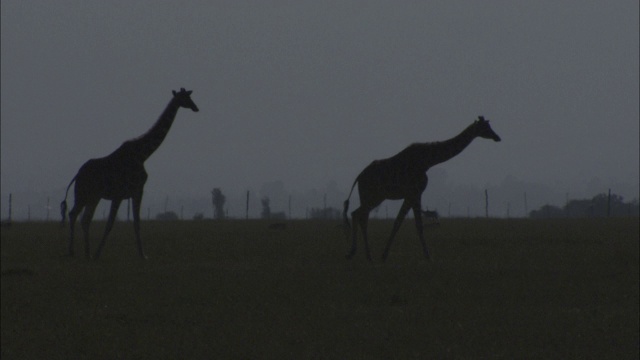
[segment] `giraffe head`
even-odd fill
[[[198,112],[199,110],[197,106],[190,97],[192,91],[186,91],[183,87],[179,92],[173,91],[173,94],[175,99],[180,107],[188,108],[195,112]]]
[[[489,124],[489,120],[485,120],[484,116],[479,116],[478,119],[474,122],[474,126],[477,136],[488,139],[492,139],[497,142],[501,141],[501,139],[492,129]]]

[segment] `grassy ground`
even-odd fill
[[[374,263],[367,262],[362,251],[351,262],[344,259],[349,246],[337,222],[292,221],[284,230],[270,230],[266,221],[143,222],[142,231],[149,261],[138,259],[131,224],[117,223],[99,261],[64,257],[67,232],[54,223],[17,224],[1,230],[2,275],[1,353],[3,359],[138,358],[168,359],[183,358],[279,359],[283,358],[362,359],[459,358],[582,358],[637,359],[639,355],[639,218],[573,220],[443,220],[441,225],[425,228],[433,260],[424,261],[412,223],[406,221],[385,264],[379,260],[392,223],[388,221],[371,221],[370,230]],[[94,251],[104,224],[97,221],[92,228]],[[75,254],[84,254],[79,240]]]

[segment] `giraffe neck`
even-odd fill
[[[476,135],[472,124],[456,136],[450,139],[441,142],[437,142],[422,144],[419,145],[422,149],[420,156],[421,167],[426,171],[433,166],[446,161],[458,155],[475,139]]]
[[[179,106],[174,96],[152,128],[144,134],[136,138],[129,141],[130,144],[135,157],[143,162],[147,160],[159,147],[168,133],[176,116]]]

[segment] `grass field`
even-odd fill
[[[385,264],[379,260],[392,222],[375,220],[369,224],[374,262],[366,262],[361,243],[354,261],[343,258],[349,248],[338,222],[290,221],[285,230],[270,230],[266,221],[142,222],[142,235],[149,260],[139,260],[130,223],[117,223],[99,261],[65,257],[67,230],[54,223],[18,223],[1,231],[2,276],[1,359],[143,358],[164,359],[275,359],[548,358],[638,359],[639,355],[639,218],[571,220],[528,220],[444,219],[441,225],[424,229],[433,260],[424,261],[412,222],[405,222]],[[104,223],[93,223],[93,251],[97,245]],[[83,241],[76,242],[76,254],[83,254]]]

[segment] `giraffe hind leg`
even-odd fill
[[[94,215],[95,210],[98,204],[99,200],[86,205],[81,221],[84,234],[85,246],[85,254],[88,259],[90,256],[90,237],[89,232],[90,224]]]
[[[359,221],[358,223],[359,218],[357,218],[359,215],[358,211],[360,209],[358,208],[351,213],[352,219],[351,235],[352,239],[352,243],[351,248],[346,257],[348,260],[352,259],[355,254],[357,250],[357,228]]]
[[[357,227],[359,226],[362,232],[365,248],[365,253],[368,260],[372,261],[368,238],[368,221],[370,212],[382,202],[384,198],[373,196],[361,183],[360,194],[360,206],[352,212],[352,220],[353,224],[352,231],[352,247],[346,259],[350,259],[355,255],[357,248]]]
[[[365,213],[364,211],[360,220],[360,224],[363,235],[366,256],[369,261],[372,261],[370,249],[368,241],[368,229],[369,211],[365,211]]]
[[[94,256],[94,259],[98,259],[105,244],[106,243],[106,239],[110,232],[113,226],[119,207],[121,203],[122,199],[112,200],[110,211],[108,219],[102,239],[98,247]]]
[[[69,213],[69,219],[70,227],[69,234],[68,255],[72,257],[74,256],[74,235],[75,225],[78,215],[81,213],[84,206],[79,206],[75,203],[74,206]]]
[[[390,249],[392,242],[404,219],[410,208],[409,201],[405,200],[402,205],[400,210],[394,223],[392,231],[382,256],[382,260],[384,261],[387,259]]]
[[[352,213],[353,224],[352,231],[352,246],[346,258],[351,260],[357,251],[357,230],[358,226],[360,227],[362,232],[365,246],[365,252],[368,260],[371,260],[371,255],[368,240],[367,232],[369,213],[370,210],[361,206]]]

